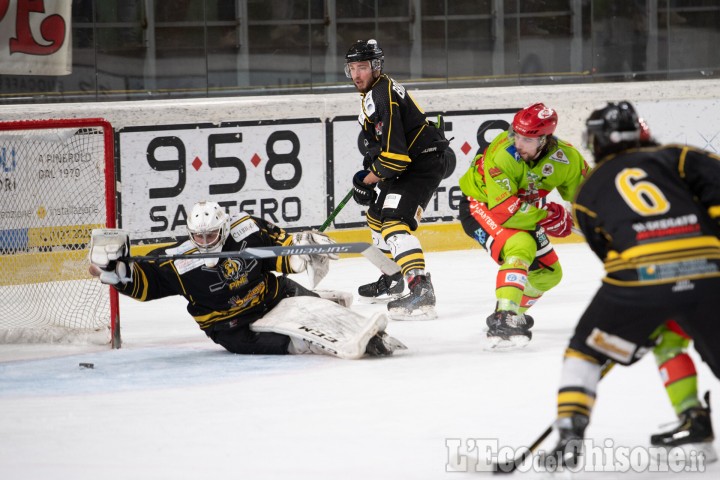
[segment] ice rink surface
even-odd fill
[[[603,267],[586,245],[568,244],[556,246],[565,273],[562,283],[531,310],[536,322],[533,341],[524,351],[486,352],[483,326],[494,305],[495,265],[482,250],[428,253],[427,262],[438,297],[438,320],[423,322],[391,322],[387,330],[410,347],[394,357],[348,361],[326,356],[242,356],[229,354],[206,337],[187,313],[182,299],[175,298],[146,303],[121,298],[123,348],[119,350],[82,346],[0,346],[0,480],[94,479],[439,479],[472,478],[486,474],[457,472],[463,458],[471,462],[464,468],[474,470],[472,455],[485,454],[469,447],[475,439],[507,449],[530,444],[554,419],[556,394],[563,352],[576,321],[599,285]],[[616,368],[601,383],[588,437],[614,457],[629,451],[642,462],[649,435],[675,418],[650,354],[632,368]],[[320,287],[355,292],[358,284],[377,279],[378,271],[363,257],[336,261]],[[562,474],[554,478],[720,478],[720,463],[697,466],[705,473],[636,471],[616,460],[615,468],[626,472]],[[712,415],[716,429],[720,424],[720,386],[707,367],[698,360],[700,390],[712,390],[716,408]],[[355,304],[352,309],[368,315],[384,306]],[[597,455],[594,466],[607,470],[614,467]],[[549,477],[532,470],[514,476],[528,478]],[[79,368],[81,361],[95,364],[93,369]],[[299,275],[294,277],[307,285],[307,278]]]

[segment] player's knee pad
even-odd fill
[[[686,352],[690,342],[689,338],[673,331],[666,324],[662,325],[653,333],[652,338],[656,339],[656,343],[653,349],[653,354],[658,365],[661,365],[673,358]]]
[[[544,268],[533,270],[531,266],[528,276],[529,283],[536,289],[546,293],[560,283],[563,274],[561,265],[559,261],[556,262]]]
[[[506,259],[514,258],[520,260],[529,266],[534,261],[537,251],[535,238],[526,232],[518,232],[507,239],[502,248],[502,254],[503,262],[507,261]]]
[[[424,270],[425,268],[424,255],[419,240],[414,236],[406,232],[393,234],[385,238],[394,259],[400,266],[404,275],[411,270],[415,269]]]
[[[374,245],[378,247],[382,251],[386,253],[386,254],[390,252],[390,246],[386,242],[381,232],[378,232],[374,230],[371,230],[371,235]]]

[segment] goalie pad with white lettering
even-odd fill
[[[298,339],[309,343],[314,346],[313,351],[320,349],[324,353],[346,359],[359,359],[365,354],[369,340],[379,332],[384,331],[388,321],[387,313],[379,312],[368,318],[329,300],[315,297],[303,296],[282,299],[270,312],[249,327],[256,332],[274,332],[290,336],[293,340]]]

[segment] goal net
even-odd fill
[[[0,343],[109,343],[115,348],[120,348],[119,320],[117,292],[93,278],[88,273],[88,247],[92,228],[115,227],[114,140],[111,124],[101,119],[67,119],[0,123],[0,298]]]

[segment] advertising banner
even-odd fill
[[[326,217],[325,125],[318,119],[212,124],[201,124],[122,128],[116,134],[117,154],[119,158],[120,225],[135,239],[151,239],[164,241],[184,234],[187,215],[193,204],[202,200],[218,202],[231,213],[241,210],[287,228],[296,228],[321,224]]]
[[[0,0],[0,74],[27,75],[66,75],[71,73],[72,61],[71,18],[71,0]]]

